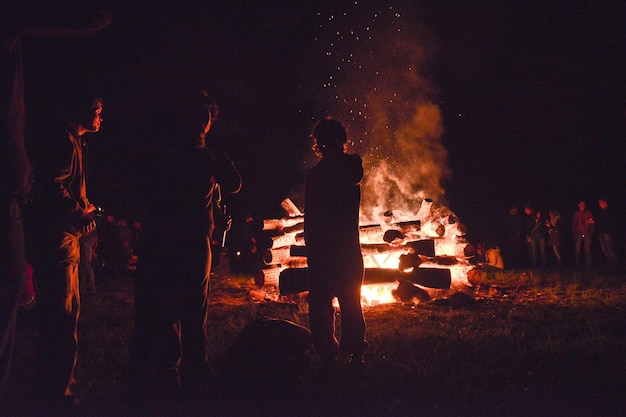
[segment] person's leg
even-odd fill
[[[361,359],[368,346],[365,335],[366,331],[366,326],[361,307],[361,286],[359,282],[357,285],[353,284],[341,291],[339,297],[341,325],[341,330],[340,347],[342,351]]]
[[[312,284],[309,294],[309,322],[313,343],[317,353],[328,366],[332,366],[339,351],[339,344],[335,334],[335,310],[332,304],[333,295],[330,288],[317,284]]]
[[[537,266],[537,261],[538,263],[537,256],[537,243],[535,239],[531,238],[529,242],[529,249],[531,261],[532,266],[535,267]]]
[[[581,264],[581,255],[583,238],[579,236],[575,236],[575,262],[576,266],[580,266]]]
[[[618,267],[617,257],[615,251],[613,242],[613,238],[611,234],[603,234],[599,235],[600,242],[602,251],[606,258],[609,265],[614,268]]]
[[[587,235],[587,236],[584,237],[584,249],[586,262],[586,266],[589,267],[593,266],[593,264],[591,252],[591,245],[592,241],[591,237]]]
[[[208,304],[208,277],[204,283],[187,289],[187,294],[184,298],[183,312],[181,316],[180,327],[180,341],[182,354],[180,366],[181,382],[184,390],[190,392],[195,392],[202,387],[205,382],[208,358],[207,357],[207,338],[206,327],[208,312],[207,308]]]
[[[80,312],[80,302],[78,270],[80,251],[78,240],[75,236],[65,233],[55,254],[51,254],[51,264],[46,267],[42,266],[34,268],[39,286],[39,299],[41,311],[39,326],[39,352],[38,356],[40,393],[43,397],[43,403],[50,402],[53,406],[71,396],[71,386],[74,381],[74,372],[78,355],[78,340],[77,325]]]
[[[539,241],[539,252],[542,266],[545,267],[547,263],[546,258],[546,243],[545,239],[541,238]]]
[[[26,264],[24,250],[24,233],[18,200],[14,199],[3,199],[0,203],[0,247],[0,392],[8,377],[13,348],[18,303],[26,272]]]

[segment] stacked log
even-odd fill
[[[452,257],[437,257],[435,253],[435,243],[433,238],[422,239],[420,235],[421,220],[392,223],[384,226],[377,224],[360,226],[360,238],[362,243],[361,247],[365,265],[364,285],[400,282],[409,282],[426,288],[449,289],[451,285],[451,270],[442,266],[454,264],[456,259]],[[272,234],[267,242],[271,245],[265,252],[263,259],[266,267],[262,270],[265,285],[277,286],[281,294],[290,294],[308,291],[309,287],[308,268],[304,238],[304,216],[292,203],[283,201],[282,205],[290,216],[278,219],[263,220],[263,230]],[[421,216],[427,219],[432,201],[425,201]],[[437,267],[426,267],[421,263],[434,264]]]
[[[445,268],[416,268],[409,272],[404,272],[399,270],[388,268],[366,268],[364,276],[364,285],[389,283],[396,281],[407,281],[424,287],[438,289],[449,289],[451,284],[451,273],[449,269]],[[297,293],[309,290],[309,279],[308,268],[304,267],[298,268],[287,268],[281,271],[279,275],[279,291],[282,295]]]

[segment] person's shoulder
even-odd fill
[[[355,164],[362,164],[362,159],[360,155],[358,154],[346,154],[345,156],[348,161]]]

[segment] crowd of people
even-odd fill
[[[501,222],[499,243],[492,243],[500,249],[507,268],[513,269],[526,267],[541,268],[550,266],[563,267],[570,255],[564,252],[564,248],[572,249],[571,258],[575,267],[590,267],[601,264],[617,269],[620,264],[615,244],[617,234],[615,216],[607,198],[601,196],[597,201],[597,210],[593,211],[588,209],[586,201],[581,199],[577,204],[578,209],[564,217],[558,209],[551,209],[545,214],[541,209],[525,205],[522,215],[516,205],[512,205]],[[595,240],[598,244],[603,258],[594,260],[592,248]],[[568,245],[567,239],[571,239],[572,244]]]

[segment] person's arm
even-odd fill
[[[216,152],[215,155],[217,165],[216,180],[219,183],[222,190],[231,194],[237,193],[241,190],[242,184],[242,178],[231,158],[224,152]]]

